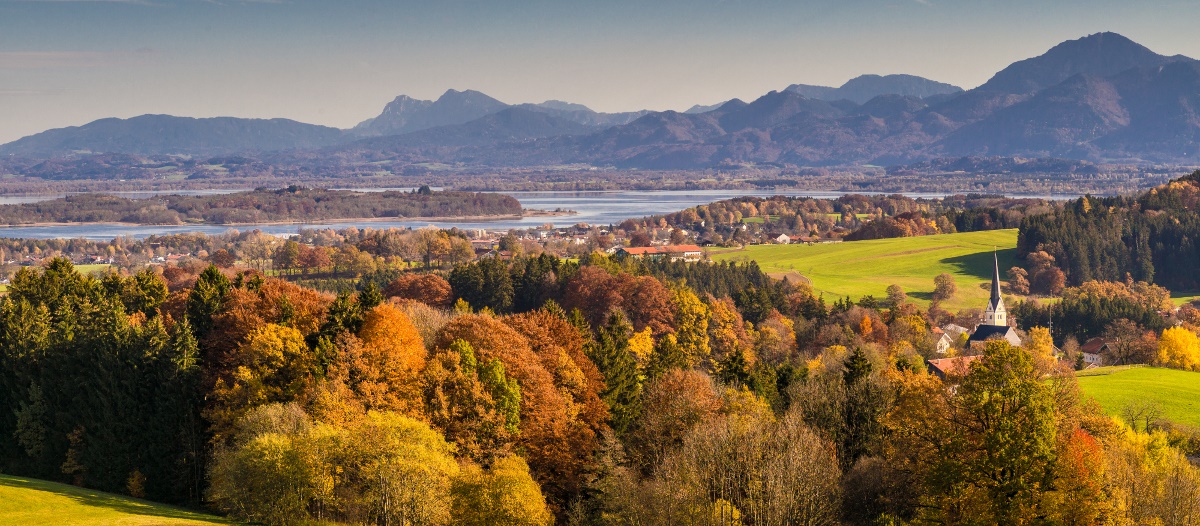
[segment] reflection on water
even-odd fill
[[[0,227],[0,237],[19,238],[81,238],[106,240],[119,236],[141,238],[154,235],[194,232],[219,234],[234,228],[243,231],[257,229],[267,233],[281,235],[294,234],[301,228],[346,228],[352,225],[361,228],[423,227],[431,225],[446,228],[505,230],[513,228],[533,228],[547,223],[562,226],[584,223],[603,225],[617,224],[624,220],[678,211],[692,206],[740,196],[766,197],[780,195],[826,198],[835,198],[850,192],[826,191],[806,191],[701,190],[697,191],[599,191],[505,192],[516,197],[526,209],[553,210],[557,209],[574,210],[577,214],[551,217],[539,216],[489,221],[443,221],[397,220],[346,222],[320,222],[278,225],[240,225],[236,227],[214,225],[138,226],[115,224],[99,224],[55,226]],[[119,192],[115,194],[130,197],[147,197],[169,193],[195,195],[229,193],[236,190],[205,190],[207,191]],[[0,197],[0,203],[37,202],[63,196],[40,196]],[[915,198],[935,198],[947,195],[939,193],[910,193],[905,195]],[[1031,196],[1050,198],[1063,198],[1076,196]],[[382,189],[349,189],[359,191],[378,191]],[[8,199],[26,199],[22,201],[12,201]]]

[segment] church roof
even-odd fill
[[[978,342],[983,342],[988,340],[997,338],[1009,340],[1011,344],[1015,338],[1019,343],[1019,338],[1016,337],[1015,330],[1009,326],[979,325],[967,341],[971,343]]]

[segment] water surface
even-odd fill
[[[560,216],[540,216],[482,221],[381,220],[348,222],[344,221],[226,226],[218,225],[144,226],[105,223],[57,226],[0,226],[0,237],[17,238],[79,238],[106,240],[121,236],[143,238],[152,235],[198,232],[218,234],[234,229],[244,231],[257,229],[269,234],[284,235],[295,234],[302,228],[316,229],[329,228],[339,229],[354,226],[361,228],[414,228],[427,227],[499,230],[517,228],[533,228],[549,223],[559,227],[583,223],[595,225],[614,225],[626,219],[669,213],[705,203],[742,196],[768,197],[778,195],[821,198],[836,198],[848,193],[879,194],[883,192],[856,192],[785,190],[701,190],[697,191],[560,191],[504,192],[517,198],[525,208],[545,210],[574,210],[575,214]],[[238,190],[209,190],[205,191],[169,191],[119,192],[115,195],[144,198],[165,194],[182,194],[195,195],[229,193]],[[59,195],[0,197],[0,204],[19,202],[34,202],[63,197]],[[911,198],[941,198],[949,193],[905,193]],[[1069,198],[1073,196],[1022,196],[1018,197]],[[346,190],[365,191],[381,191],[385,189],[353,189]],[[26,199],[22,201],[12,201],[8,199]]]

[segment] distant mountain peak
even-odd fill
[[[1016,62],[1002,70],[977,89],[981,91],[1018,94],[1030,94],[1060,83],[1077,74],[1089,74],[1104,78],[1138,66],[1155,66],[1179,60],[1191,60],[1186,57],[1178,56],[1170,57],[1161,55],[1117,33],[1111,32],[1100,32],[1077,39],[1066,41],[1052,47],[1042,55]]]
[[[810,98],[828,101],[847,100],[860,104],[882,95],[893,95],[908,96],[920,98],[957,93],[963,91],[959,87],[913,75],[899,74],[880,75],[874,74],[864,74],[849,80],[838,88],[800,84],[793,84],[784,90],[803,95]]]
[[[478,91],[469,89],[460,91],[453,89],[449,89],[433,103],[435,104],[479,104],[491,106],[507,107],[509,105]]]
[[[546,100],[548,101],[532,105],[534,106],[547,109],[572,112],[592,112],[593,110],[586,106],[581,104],[567,102],[559,100]]]

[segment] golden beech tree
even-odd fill
[[[368,382],[364,382],[361,388],[366,408],[388,410],[419,417],[423,413],[422,390],[420,383],[420,374],[425,365],[426,351],[422,338],[407,316],[395,306],[385,303],[377,306],[366,314],[358,336],[362,340],[363,358],[368,367],[363,371],[367,376]]]
[[[708,301],[710,314],[710,320],[708,324],[708,330],[713,361],[721,361],[740,352],[746,355],[747,366],[753,366],[754,360],[751,340],[745,329],[745,324],[741,315],[737,310],[732,300],[728,298],[715,299],[710,296]]]
[[[643,330],[635,333],[629,338],[629,350],[635,357],[639,365],[644,367],[649,361],[652,355],[655,346],[655,342],[650,327],[648,327]]]
[[[454,524],[464,526],[550,526],[554,521],[539,487],[530,475],[528,465],[520,456],[512,455],[495,460],[487,471],[474,464],[465,464],[452,486]]]
[[[1159,340],[1158,353],[1158,360],[1160,364],[1169,367],[1187,370],[1200,370],[1200,340],[1194,332],[1182,327],[1172,327],[1164,330]]]
[[[1026,345],[1027,349],[1031,355],[1034,367],[1039,375],[1045,375],[1054,371],[1059,365],[1057,358],[1054,355],[1054,348],[1049,329],[1042,327],[1035,327],[1029,330],[1029,340]]]
[[[300,332],[293,328],[272,324],[267,324],[249,333],[244,343],[237,348],[227,374],[217,379],[210,393],[209,405],[205,412],[216,438],[221,439],[246,412],[255,407],[274,402],[287,402],[296,399],[312,381],[316,367],[314,355],[310,352]]]
[[[676,316],[676,338],[678,346],[683,355],[688,366],[695,366],[707,362],[711,357],[711,351],[709,343],[709,308],[690,288],[680,287],[674,291],[674,301]]]

